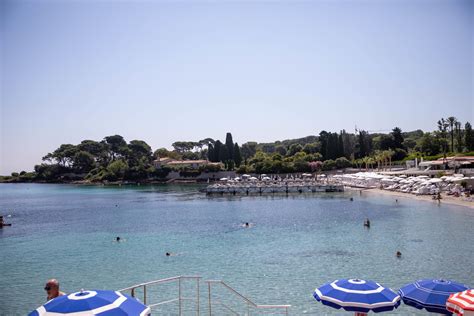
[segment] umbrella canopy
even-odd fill
[[[61,296],[51,300],[45,304],[29,314],[29,316],[45,316],[52,315],[57,316],[61,315],[76,316],[87,316],[91,315],[110,316],[114,315],[118,316],[135,315],[146,316],[151,314],[150,308],[146,306],[129,296],[116,291],[95,290],[97,291],[83,291]]]
[[[325,305],[338,309],[342,308],[347,311],[367,313],[370,311],[377,312],[389,311],[400,306],[400,296],[395,293],[391,290],[382,286],[376,282],[357,279],[342,279],[326,284],[315,290],[313,295],[315,299],[321,302]]]
[[[468,289],[468,287],[462,284],[448,280],[433,280],[430,279],[426,280],[420,280],[402,287],[399,291],[404,303],[419,309],[425,309],[430,312],[445,314],[452,314],[446,310],[446,302],[450,295]]]
[[[457,315],[464,316],[474,316],[474,291],[473,289],[467,290],[459,293],[451,294],[446,303],[447,310]]]

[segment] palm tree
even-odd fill
[[[447,150],[446,145],[447,139],[446,141],[447,133],[447,128],[449,125],[448,121],[443,118],[442,118],[437,122],[439,131],[440,132],[439,135],[442,140],[442,145],[444,156],[446,156],[446,152]]]
[[[375,160],[377,161],[377,169],[380,170],[381,166],[382,158],[380,152],[377,152],[375,156]]]
[[[448,117],[447,120],[448,125],[449,123],[449,128],[451,139],[451,152],[454,152],[454,127],[457,122],[457,119],[454,117]]]
[[[368,169],[369,157],[365,156],[367,157],[363,157],[362,160],[362,161],[365,165],[365,170],[367,171]]]
[[[384,152],[386,152],[387,159],[389,160],[389,165],[391,170],[392,165],[392,161],[391,160],[395,152],[392,150],[390,149]]]

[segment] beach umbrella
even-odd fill
[[[338,309],[342,308],[347,311],[356,312],[356,314],[363,315],[369,311],[378,312],[390,311],[396,308],[400,305],[400,296],[388,289],[373,281],[356,279],[341,279],[326,284],[316,289],[313,295],[315,299],[325,305]]]
[[[451,294],[446,303],[447,310],[457,315],[464,316],[474,316],[474,290],[470,289],[462,292]]]
[[[57,316],[61,315],[74,316],[87,316],[91,315],[106,316],[124,316],[129,315],[144,316],[148,316],[151,312],[150,308],[144,305],[134,298],[116,291],[96,290],[92,291],[82,291],[58,297],[49,301],[44,305],[31,312],[28,316]]]
[[[446,302],[451,294],[463,291],[468,289],[468,287],[462,284],[448,280],[436,280],[426,279],[424,280],[420,280],[402,287],[399,291],[399,293],[404,303],[413,307],[420,309],[426,309],[428,312],[446,314],[452,314],[446,310]]]

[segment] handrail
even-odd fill
[[[285,309],[287,315],[288,313],[288,309],[292,306],[290,305],[271,305],[257,304],[237,291],[227,284],[221,280],[205,280],[208,284],[209,292],[209,311],[211,311],[211,299],[210,286],[212,283],[224,285],[223,286],[238,296],[250,305],[257,309]]]
[[[202,277],[198,276],[173,276],[175,277],[170,277],[168,278],[155,280],[143,283],[137,284],[123,289],[117,290],[120,292],[125,291],[144,286],[163,283],[180,279],[202,279]]]
[[[130,291],[132,297],[135,297],[135,290],[139,288],[143,288],[143,303],[151,308],[175,302],[178,302],[179,315],[183,314],[182,313],[182,301],[186,301],[190,300],[196,302],[196,309],[197,315],[200,315],[200,293],[199,282],[202,277],[198,276],[176,276],[142,283],[121,289],[119,292]],[[178,281],[178,296],[179,297],[151,304],[147,304],[147,287],[153,285],[157,285],[173,281]],[[187,297],[182,297],[181,281],[184,279],[189,279],[196,280],[197,289],[197,294],[195,299]]]
[[[200,291],[199,284],[202,277],[198,276],[176,276],[167,278],[155,280],[138,284],[118,290],[120,292],[127,291],[131,291],[132,297],[135,297],[135,290],[138,288],[143,288],[143,303],[151,307],[156,307],[174,302],[178,302],[179,314],[180,316],[182,312],[182,301],[196,301],[197,315],[200,315]],[[171,299],[151,304],[147,304],[147,287],[164,283],[171,282],[174,281],[178,281],[178,297]],[[212,307],[211,284],[219,284],[236,295],[246,303],[248,308],[252,307],[256,309],[284,309],[284,313],[288,316],[288,310],[292,305],[273,305],[257,304],[245,296],[234,289],[223,281],[221,280],[207,280],[205,281],[208,285],[208,299],[209,315],[212,315]],[[184,279],[194,279],[197,283],[197,294],[196,299],[182,296],[181,281]],[[240,315],[228,306],[216,299],[215,300],[215,304],[220,304],[230,312],[234,313],[236,315]],[[249,308],[247,315],[250,315],[250,310]]]

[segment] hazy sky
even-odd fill
[[[352,132],[355,126],[371,131],[388,130],[397,125],[404,130],[422,129],[433,130],[439,117],[455,116],[463,122],[474,121],[473,82],[474,1],[401,1],[316,1],[242,2],[214,1],[198,2],[178,1],[9,1],[1,0],[1,137],[0,174],[32,169],[44,155],[64,143],[77,143],[84,139],[100,140],[106,135],[121,134],[126,140],[143,139],[154,148],[168,147],[176,140],[198,140],[208,137],[224,139],[228,130],[239,143],[250,141],[273,141],[344,129]]]

